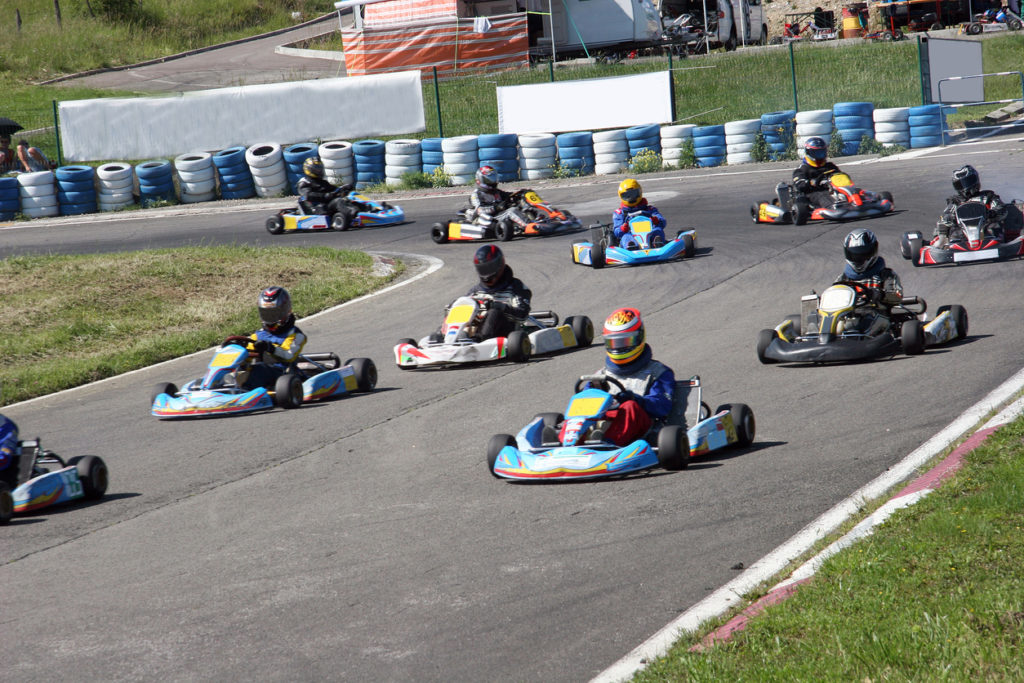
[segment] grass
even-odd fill
[[[989,438],[982,446],[968,455],[964,468],[935,493],[890,518],[873,535],[827,561],[817,575],[788,600],[767,610],[731,641],[700,652],[689,652],[701,635],[686,637],[665,657],[654,662],[634,680],[644,681],[1024,681],[1024,584],[1020,579],[1020,559],[1024,554],[1024,510],[1020,505],[1024,482],[1024,418],[1018,419]]]
[[[211,347],[231,334],[248,334],[259,327],[255,303],[260,288],[273,284],[285,286],[291,293],[296,316],[303,317],[374,290],[395,277],[372,274],[372,257],[364,253],[323,248],[215,246],[98,255],[22,256],[0,260],[0,281],[4,281],[5,305],[0,314],[0,326],[19,333],[0,337],[0,388],[0,406],[21,401],[115,375]]]

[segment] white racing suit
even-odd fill
[[[512,194],[496,188],[490,189],[478,186],[470,196],[470,205],[465,211],[465,216],[468,221],[485,228],[492,228],[496,222],[507,220],[515,224],[521,230],[530,222],[517,206],[511,203]]]

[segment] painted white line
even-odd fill
[[[1024,368],[1015,374],[898,463],[813,521],[780,546],[756,562],[748,569],[679,616],[618,661],[592,679],[592,683],[610,683],[628,680],[648,662],[665,654],[682,635],[697,631],[704,622],[720,616],[742,602],[742,596],[775,576],[817,543],[855,515],[867,503],[884,495],[896,485],[906,480],[920,467],[951,445],[986,416],[1024,388]],[[903,498],[915,498],[909,494]]]
[[[440,269],[445,263],[441,260],[431,256],[414,254],[387,252],[366,252],[373,256],[413,258],[426,261],[428,265],[425,270],[408,279],[395,283],[384,288],[364,295],[296,321],[305,322],[336,311],[346,307],[386,293],[405,286],[424,278]],[[38,397],[7,406],[6,408],[26,405],[49,398],[73,392],[89,386],[94,386],[166,365],[181,359],[208,353],[216,347],[212,347],[191,354],[134,370],[87,384]]]

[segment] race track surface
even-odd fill
[[[961,302],[970,314],[970,338],[917,356],[844,366],[760,366],[754,350],[756,332],[798,311],[800,295],[825,288],[842,269],[842,240],[852,225],[755,226],[746,209],[789,175],[791,164],[674,172],[640,179],[673,228],[697,227],[699,254],[692,260],[645,267],[595,270],[570,264],[570,243],[583,234],[517,240],[502,246],[513,269],[534,292],[534,307],[590,316],[597,326],[617,306],[639,306],[656,356],[683,377],[700,374],[710,406],[741,401],[753,407],[758,427],[754,446],[693,462],[688,470],[589,483],[518,485],[491,478],[483,458],[492,433],[514,433],[537,412],[563,410],[576,376],[601,366],[601,345],[522,363],[411,373],[396,369],[390,347],[400,338],[422,336],[438,325],[444,305],[471,285],[473,244],[434,245],[427,236],[430,225],[458,207],[462,197],[397,200],[415,222],[395,227],[305,236],[270,236],[262,228],[267,209],[0,229],[0,256],[43,251],[103,251],[199,243],[314,244],[439,257],[446,266],[414,283],[304,322],[310,349],[374,358],[381,372],[377,392],[295,410],[189,422],[161,422],[147,415],[151,385],[201,376],[206,353],[7,409],[22,431],[64,455],[99,454],[109,463],[112,487],[104,501],[18,518],[0,533],[0,577],[4,607],[0,656],[10,679],[252,679],[580,681],[601,671],[672,619],[916,447],[1024,365],[1020,262],[915,270],[898,255],[898,235],[913,227],[929,233],[950,189],[950,171],[968,161],[1004,199],[1023,196],[1021,139],[936,151],[922,158],[839,163],[862,187],[893,192],[898,213],[860,223],[878,233],[884,258],[901,274],[906,292],[926,297],[930,307]],[[592,178],[542,190],[544,198],[591,221],[610,217],[619,178]]]

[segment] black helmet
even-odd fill
[[[872,231],[863,228],[859,228],[850,232],[844,240],[844,254],[847,262],[856,273],[863,273],[874,265],[878,257],[878,240]]]
[[[977,194],[980,189],[980,176],[974,167],[970,165],[965,165],[953,172],[952,179],[952,183],[955,190],[963,197],[971,197]]]
[[[804,146],[805,158],[808,164],[815,167],[821,167],[827,158],[828,150],[828,146],[823,138],[815,136],[807,139]]]
[[[287,290],[279,286],[271,286],[262,290],[259,296],[258,305],[259,314],[263,327],[269,331],[275,331],[280,326],[288,322],[292,312],[291,298]]]
[[[483,189],[493,189],[497,187],[498,181],[498,173],[496,169],[489,165],[484,165],[479,168],[475,175],[476,184]]]
[[[496,245],[486,245],[480,247],[477,251],[474,258],[474,264],[477,272],[482,283],[489,286],[497,282],[503,273],[506,267],[505,260],[502,251]]]
[[[325,172],[323,163],[319,156],[312,156],[303,161],[303,173],[308,177],[316,179],[323,179]]]

